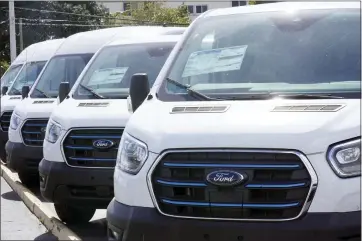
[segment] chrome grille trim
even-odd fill
[[[222,149],[193,149],[167,150],[161,153],[156,159],[147,173],[147,184],[148,188],[152,201],[158,212],[165,216],[176,218],[190,219],[203,220],[214,220],[237,221],[242,221],[265,222],[278,222],[295,220],[301,217],[309,208],[317,188],[318,182],[318,178],[316,173],[311,164],[307,158],[304,154],[298,151],[290,150],[279,150],[257,149],[235,149],[226,148]],[[172,215],[162,212],[158,204],[153,187],[152,182],[152,175],[157,166],[164,156],[170,153],[180,153],[184,152],[188,153],[193,152],[240,152],[247,153],[253,152],[275,154],[293,154],[298,156],[305,166],[311,178],[311,182],[309,191],[302,208],[300,212],[296,217],[285,219],[246,219],[224,218],[200,217],[180,216],[176,215]]]

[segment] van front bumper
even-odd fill
[[[113,189],[113,169],[78,168],[69,166],[63,162],[54,162],[43,159],[39,164],[40,190],[43,197],[50,202],[62,204],[72,204],[72,206],[86,206],[98,209],[105,209],[108,205],[114,196]]]
[[[15,171],[20,172],[37,175],[38,173],[38,165],[41,160],[43,155],[43,151],[41,146],[39,147],[27,146],[22,143],[18,143],[7,141],[5,148],[7,155],[7,165]]]
[[[4,131],[0,129],[0,159],[4,162],[6,162],[6,155],[5,146],[8,140],[8,132],[4,132]]]
[[[184,219],[168,217],[160,214],[155,208],[133,207],[122,204],[113,199],[107,208],[108,240],[137,241],[159,241],[161,240],[174,241],[280,241],[355,241],[360,240],[361,232],[361,211],[342,213],[308,213],[298,220],[281,222],[253,222],[211,221],[191,219]]]

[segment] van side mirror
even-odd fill
[[[8,86],[3,86],[1,89],[1,95],[5,95],[8,90]]]
[[[147,74],[143,73],[137,73],[139,74],[134,74],[131,79],[130,88],[130,92],[129,90],[131,100],[131,104],[133,112],[135,112],[138,107],[143,103],[150,91],[150,88]]]
[[[60,102],[60,103],[66,98],[70,91],[70,86],[69,82],[61,82],[59,86],[59,90],[58,94]]]
[[[27,98],[30,90],[30,86],[26,85],[22,87],[22,93],[21,91],[22,97],[22,99],[26,98],[26,96]]]

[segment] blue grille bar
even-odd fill
[[[109,158],[86,158],[76,157],[78,158],[72,157],[67,157],[72,160],[83,161],[111,161],[115,162],[116,160],[117,159]]]
[[[200,163],[172,163],[166,162],[162,164],[167,167],[181,167],[186,168],[184,167],[191,168],[206,168],[210,167],[215,168],[251,168],[255,169],[259,168],[263,169],[267,168],[290,169],[300,168],[300,164],[274,164],[276,165],[270,164],[226,164]]]
[[[86,135],[72,135],[68,137],[71,137],[69,138],[78,139],[100,139],[115,138],[119,138],[120,140],[121,136],[116,135],[112,136],[114,135],[88,135],[90,136]]]
[[[29,123],[25,123],[24,127],[25,126],[34,127],[42,127],[47,126],[47,122],[46,124],[41,124]]]
[[[167,204],[178,205],[192,206],[211,207],[225,207],[254,208],[288,208],[295,207],[299,205],[299,202],[285,203],[277,204],[267,203],[269,204],[264,204],[244,203],[216,203],[210,202],[212,203],[203,202],[183,201],[174,201],[165,199],[161,199],[162,202]]]
[[[92,150],[96,149],[92,146],[78,146],[68,145],[64,147],[66,148],[78,150]],[[114,147],[116,148],[113,148],[117,150],[118,148]]]
[[[302,187],[306,185],[306,183],[302,182],[304,183],[300,183],[280,184],[248,184],[244,186],[247,188],[293,188]],[[157,180],[157,183],[165,185],[176,186],[180,186],[201,187],[205,187],[208,185],[207,184],[199,182],[189,182],[175,181],[171,181]]]

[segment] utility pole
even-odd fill
[[[19,21],[19,33],[20,37],[19,35],[20,39],[20,52],[24,51],[23,50],[23,35],[22,22],[22,18],[20,18]]]
[[[15,19],[14,0],[9,0],[9,19],[10,37],[10,49],[11,61],[12,63],[15,59],[17,55],[16,52],[16,36]]]

